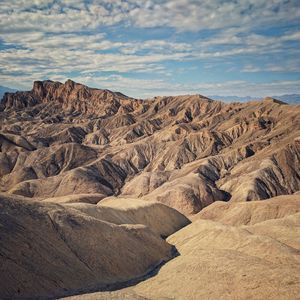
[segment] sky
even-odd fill
[[[233,1],[215,0],[118,0],[0,0],[0,85],[25,90],[31,89],[33,81],[49,79],[64,82],[69,78],[73,80],[90,86],[118,91],[133,97],[144,98],[160,95],[196,94],[209,95],[229,95],[261,97],[261,96],[300,93],[300,0],[237,0]]]

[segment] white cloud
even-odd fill
[[[3,32],[12,32],[30,30],[53,32],[71,32],[96,28],[100,26],[117,24],[123,22],[144,28],[164,26],[174,28],[178,31],[198,31],[204,29],[217,29],[267,26],[276,22],[283,22],[287,24],[299,20],[300,14],[300,9],[299,1],[295,0],[286,1],[280,0],[267,1],[261,0],[228,1],[216,0],[153,0],[143,1],[133,0],[125,1],[97,0],[86,1],[53,0],[35,1],[5,0],[1,2],[0,26]]]
[[[69,74],[79,74],[78,79],[87,80],[87,74],[91,74],[89,81],[100,72],[131,73],[137,77],[139,73],[151,73],[155,80],[132,79],[135,96],[140,91],[142,96],[150,93],[150,89],[159,92],[194,92],[193,86],[166,82],[165,77],[173,75],[171,70],[166,67],[166,62],[194,62],[196,67],[199,62],[212,66],[211,62],[215,63],[233,60],[239,57],[242,61],[241,68],[244,73],[265,71],[274,72],[297,72],[299,68],[299,47],[285,49],[289,43],[299,42],[300,32],[291,29],[284,33],[271,36],[254,33],[254,29],[281,24],[295,24],[300,17],[300,1],[293,0],[289,1],[277,0],[268,1],[258,0],[225,1],[219,0],[149,0],[145,1],[131,0],[126,1],[108,0],[97,1],[67,0],[2,0],[0,10],[0,27],[1,39],[5,46],[0,52],[0,81],[9,85],[22,84],[28,85],[33,80],[44,78],[64,78]],[[119,25],[118,30],[131,26],[143,28],[162,27],[171,27],[175,33],[169,38],[144,40],[129,37],[126,42],[117,40],[104,33],[104,26]],[[179,42],[177,38],[187,31],[196,32],[209,29],[214,31],[209,37]],[[102,77],[94,77],[109,85],[111,80],[114,88],[121,91],[131,85],[128,78],[120,76],[106,80]],[[291,56],[284,61],[257,65],[255,61],[256,57],[263,57],[285,55],[285,51]],[[227,90],[225,85],[215,85],[214,88]],[[209,85],[208,92],[213,89]],[[249,57],[243,62],[243,57]],[[198,87],[205,89],[206,85]]]
[[[272,1],[256,0],[233,1],[211,0],[194,1],[192,0],[173,0],[171,1],[151,1],[147,6],[137,5],[130,13],[134,23],[141,27],[169,26],[175,28],[179,31],[183,31],[187,30],[196,31],[200,29],[214,29],[234,27],[243,27],[247,26],[256,27],[276,22],[291,22],[296,20],[300,17],[299,2],[295,0],[289,1],[282,1],[276,0]]]
[[[244,66],[241,71],[247,73],[268,72],[281,72],[290,73],[299,72],[300,68],[300,61],[297,56],[281,61],[276,61],[276,60],[272,63],[266,63],[258,65],[253,65],[249,64]]]

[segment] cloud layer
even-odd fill
[[[33,80],[50,78],[56,80],[63,80],[69,77],[87,84],[121,91],[137,97],[146,97],[157,94],[193,93],[212,94],[218,93],[244,95],[256,93],[261,95],[291,92],[299,92],[300,42],[300,1],[273,0],[269,1],[251,0],[230,1],[212,0],[195,1],[191,0],[153,1],[130,0],[126,1],[108,0],[97,1],[43,0],[28,1],[24,0],[3,0],[0,9],[0,84],[21,88],[29,88]]]

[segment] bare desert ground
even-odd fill
[[[95,299],[298,299],[300,292],[300,106],[287,104],[272,98],[244,103],[225,103],[197,95],[158,97],[143,100],[130,98],[120,93],[96,89],[69,80],[64,83],[49,81],[35,81],[31,91],[5,94],[0,104],[0,292],[2,299],[48,299],[77,295],[70,298]]]

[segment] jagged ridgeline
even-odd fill
[[[119,93],[93,88],[68,80],[64,84],[50,81],[35,81],[31,91],[5,94],[0,105],[1,146],[0,161],[1,191],[36,199],[57,202],[80,202],[96,203],[105,197],[114,195],[160,201],[187,215],[199,212],[203,208],[217,200],[245,201],[270,198],[274,196],[294,193],[300,189],[300,106],[286,104],[271,98],[247,103],[226,103],[211,100],[201,95],[188,95],[172,97],[158,97],[144,100],[131,98]]]

